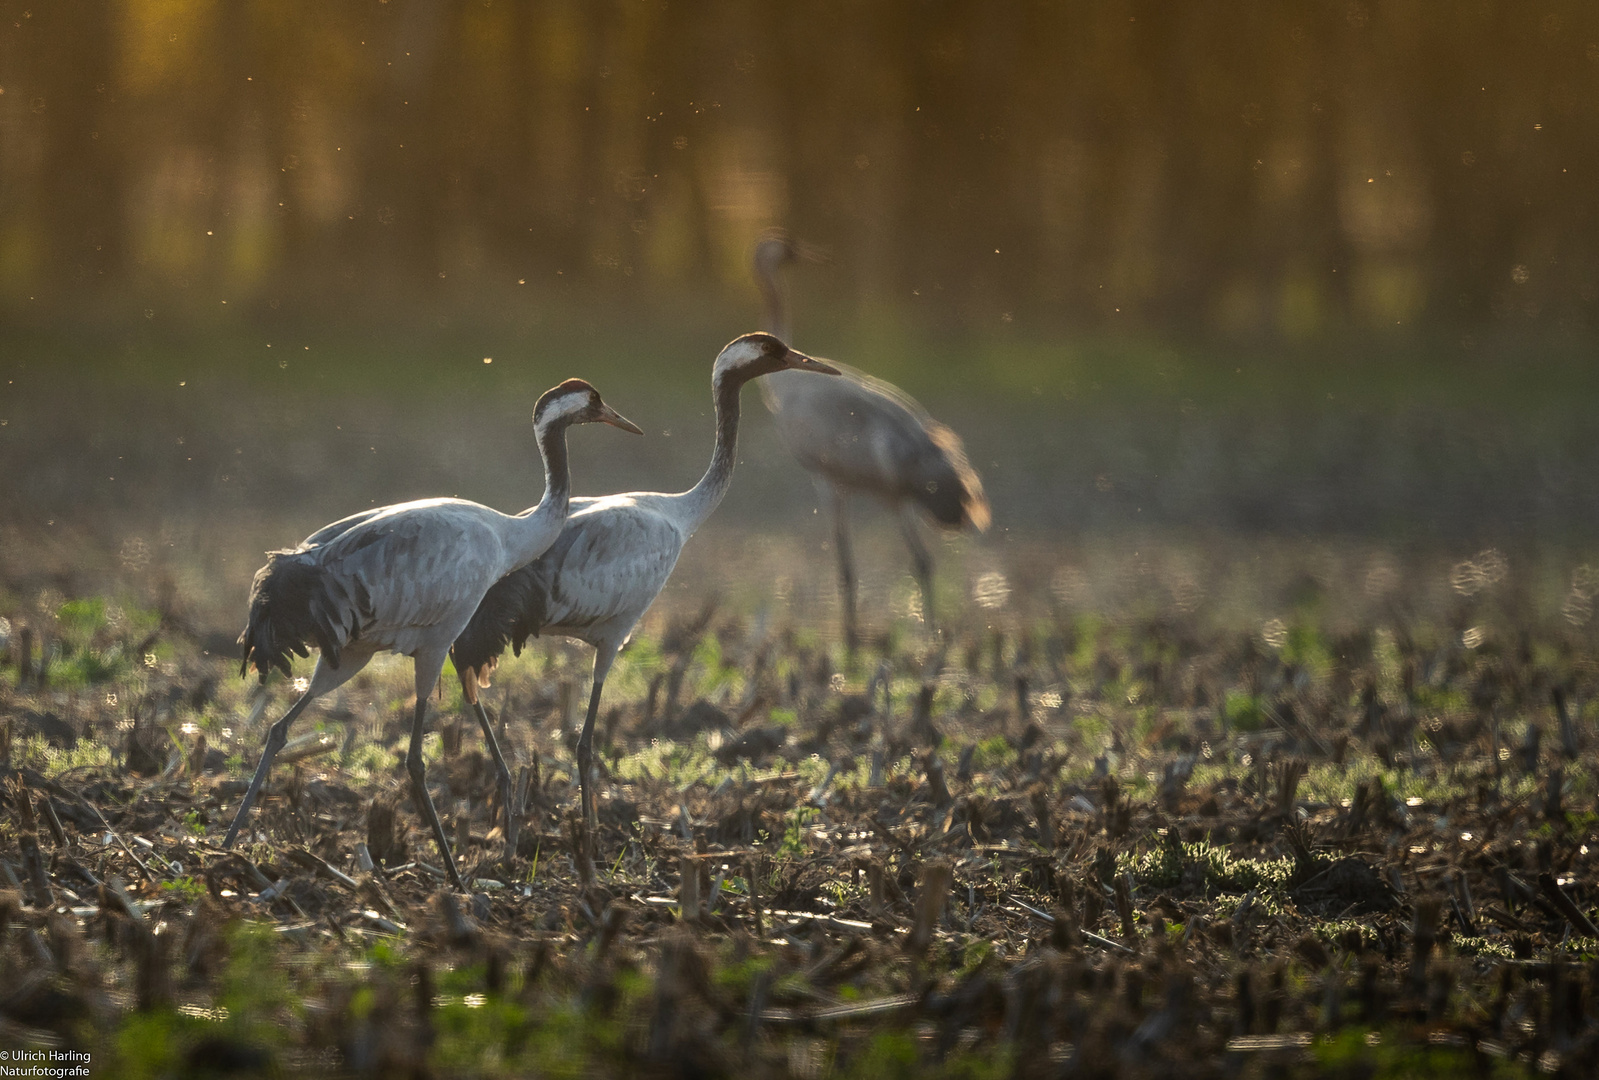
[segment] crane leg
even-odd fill
[[[592,738],[594,723],[602,693],[603,682],[596,680],[593,685],[587,714],[577,747],[577,757],[584,824],[589,843],[592,849],[597,828],[597,797],[594,788]]]
[[[465,892],[466,888],[459,874],[448,839],[426,786],[426,768],[422,753],[423,736],[428,697],[439,676],[443,659],[442,654],[435,663],[428,663],[416,657],[417,679],[417,700],[406,764],[411,781],[413,800],[419,814],[430,826],[437,844],[450,882],[458,891]],[[423,677],[426,668],[428,677]]]
[[[596,646],[593,682],[589,705],[576,750],[586,842],[592,856],[597,842],[597,793],[594,788],[595,780],[593,773],[593,733],[604,682],[619,646]]]
[[[924,625],[929,632],[935,631],[933,561],[925,543],[915,510],[911,504],[905,502],[899,509],[901,531],[911,555],[914,573],[922,593]]]
[[[849,524],[847,495],[835,485],[829,485],[832,497],[831,504],[834,526],[835,546],[838,558],[846,651],[852,657],[856,652],[859,639],[856,600],[856,580]]]
[[[472,705],[481,727],[488,747],[499,774],[502,806],[505,814],[506,858],[514,856],[515,834],[512,824],[514,809],[511,804],[513,795],[513,784],[509,770],[485,709],[480,701],[474,700]]]
[[[238,833],[245,822],[276,756],[286,743],[289,728],[297,717],[316,695],[315,690],[307,690],[271,728],[257,769],[249,785],[223,842],[223,848],[232,848]]]
[[[353,643],[345,650],[337,667],[329,663],[325,656],[320,655],[306,691],[270,730],[260,763],[224,840],[224,847],[231,847],[244,824],[275,759],[285,744],[290,725],[311,701],[334,690],[362,671],[375,652],[361,643]]]

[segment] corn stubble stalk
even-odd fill
[[[907,942],[907,949],[914,954],[924,954],[935,936],[953,878],[953,871],[945,860],[932,860],[923,865],[921,872],[913,926]]]
[[[1409,974],[1409,982],[1412,993],[1419,998],[1425,994],[1428,975],[1428,965],[1437,936],[1438,922],[1443,906],[1438,896],[1424,896],[1418,898],[1415,903],[1412,931],[1412,950]]]
[[[24,686],[35,673],[33,656],[35,643],[35,633],[32,627],[24,624],[17,635],[17,645],[13,651],[18,687]]]
[[[944,779],[944,770],[942,762],[937,754],[930,754],[925,761],[925,772],[933,804],[940,809],[948,806],[953,800]]]
[[[53,802],[48,796],[40,795],[38,799],[38,816],[43,818],[58,849],[67,849],[70,844]]]
[[[750,906],[754,923],[755,936],[759,939],[764,937],[764,925],[761,881],[764,871],[764,858],[757,855],[746,860],[746,877],[748,884]]]
[[[1138,938],[1129,875],[1122,875],[1115,878],[1113,885],[1115,904],[1120,922],[1122,937],[1129,943],[1135,943]]]
[[[700,859],[693,855],[683,855],[679,861],[680,877],[679,899],[681,918],[688,923],[696,923],[703,917],[700,883]]]
[[[597,876],[593,855],[593,840],[585,827],[581,812],[567,818],[567,833],[568,845],[578,876],[581,892],[587,894],[594,886]]]

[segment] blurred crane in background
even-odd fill
[[[935,628],[933,564],[917,520],[918,507],[944,528],[986,530],[992,517],[980,479],[968,462],[961,440],[952,430],[932,419],[917,402],[889,383],[838,364],[845,377],[837,380],[804,380],[780,372],[762,383],[762,393],[784,443],[813,478],[832,513],[842,595],[846,647],[853,654],[859,641],[856,601],[856,578],[849,530],[848,497],[858,492],[877,496],[896,512],[921,591],[923,617],[929,629]],[[756,243],[753,266],[763,300],[765,329],[788,341],[790,337],[787,307],[779,278],[780,267],[799,258],[818,261],[815,250],[773,230]]]

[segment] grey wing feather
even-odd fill
[[[343,580],[358,582],[371,599],[362,625],[378,623],[393,629],[434,626],[465,605],[472,605],[493,581],[503,557],[499,538],[471,511],[450,507],[380,518],[344,532],[320,549],[321,563],[329,573]]]
[[[352,529],[385,512],[386,507],[377,507],[372,509],[348,516],[323,527],[304,540],[299,546],[298,550],[304,550],[325,545]]]
[[[263,679],[274,666],[288,674],[291,654],[305,656],[313,643],[336,668],[343,648],[361,637],[381,646],[409,652],[434,627],[469,609],[491,581],[500,563],[499,541],[470,507],[445,504],[395,514],[391,507],[356,515],[324,528],[295,550],[272,552],[253,581],[248,622],[239,639],[244,669],[255,666]]]
[[[456,639],[453,654],[458,671],[477,673],[479,681],[487,678],[507,644],[518,654],[529,638],[548,631],[582,637],[603,629],[627,632],[652,602],[669,578],[686,537],[669,519],[632,501],[613,498],[574,500],[574,510],[556,543],[536,561],[504,577],[488,590],[464,631]]]
[[[686,538],[676,523],[637,504],[627,503],[596,508],[574,516],[555,546],[539,561],[550,567],[546,625],[568,633],[626,618],[634,622],[648,608],[669,578]]]
[[[927,410],[913,397],[897,386],[845,363],[829,359],[827,363],[839,369],[843,377],[838,381],[846,386],[852,384],[880,400],[884,400],[896,406],[918,424],[924,424],[933,419]]]

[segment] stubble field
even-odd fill
[[[0,719],[3,789],[4,1041],[85,1050],[114,1074],[581,1075],[1413,1075],[1583,1073],[1599,1039],[1593,750],[1599,691],[1589,616],[1599,577],[1586,567],[1488,550],[1462,557],[1301,545],[945,549],[942,634],[925,632],[908,578],[883,572],[868,580],[869,644],[852,661],[837,647],[827,559],[784,540],[709,532],[608,680],[599,860],[574,858],[571,736],[587,696],[587,649],[543,640],[503,667],[486,697],[518,774],[516,857],[504,861],[503,812],[480,740],[448,672],[430,716],[430,780],[472,892],[452,895],[405,793],[408,662],[378,663],[304,719],[237,850],[218,847],[266,730],[294,689],[274,678],[262,700],[179,587],[75,594],[71,577],[6,592]],[[866,558],[888,567],[900,554],[880,542]]]

